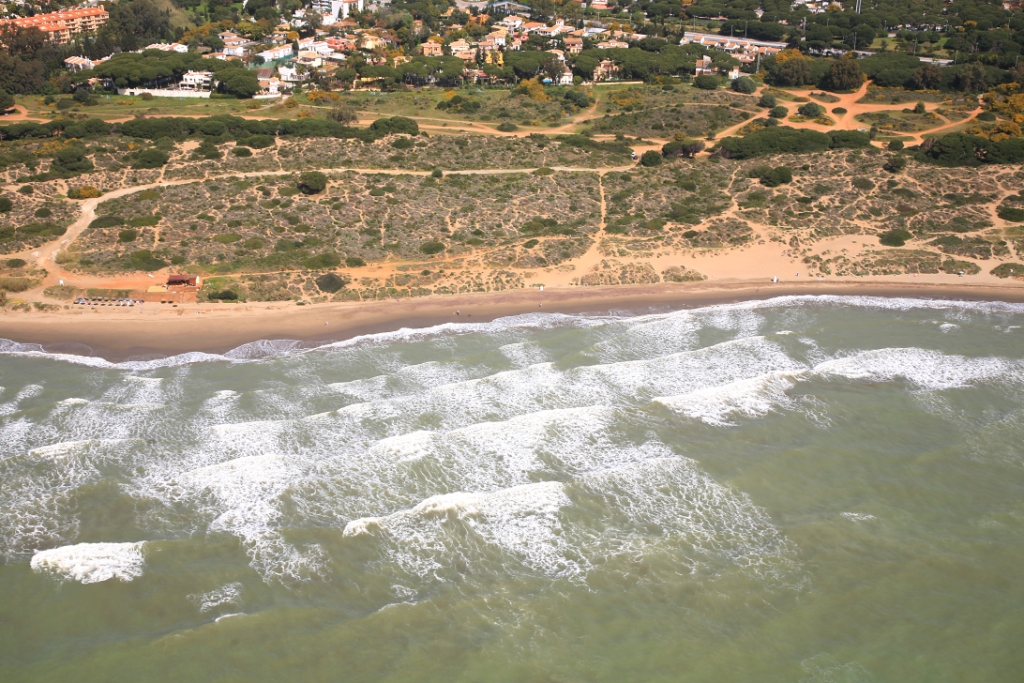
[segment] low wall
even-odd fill
[[[210,91],[180,90],[158,89],[134,88],[128,88],[124,89],[118,89],[118,95],[124,95],[135,96],[148,93],[155,97],[197,98],[209,98],[211,94]]]

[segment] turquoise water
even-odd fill
[[[536,315],[380,335],[314,348],[291,342],[254,343],[222,356],[200,354],[117,364],[5,342],[0,353],[0,681],[1004,681],[1024,678],[1024,306],[883,299],[797,297],[668,313],[609,316]]]

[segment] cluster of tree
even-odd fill
[[[180,140],[196,136],[215,142],[225,142],[233,140],[251,147],[260,148],[270,146],[275,136],[354,138],[370,142],[395,134],[419,135],[418,125],[414,120],[404,117],[379,118],[366,129],[351,127],[330,119],[309,118],[290,120],[253,120],[227,115],[219,115],[203,118],[170,117],[133,119],[117,125],[94,118],[79,122],[57,121],[45,123],[19,123],[0,128],[0,140],[10,140],[34,138],[51,138],[62,134],[66,138],[85,139],[108,135],[118,135],[149,140],[169,139]],[[77,160],[69,157],[66,162],[71,163]]]
[[[985,164],[1024,164],[1024,138],[1016,137],[1007,138],[1000,141],[993,141],[983,137],[959,133],[951,133],[938,138],[927,139],[916,155],[916,159],[943,166],[950,167],[979,166]]]
[[[865,148],[870,146],[870,136],[866,133],[855,131],[836,131],[825,133],[809,130],[803,130],[780,126],[761,129],[742,138],[728,137],[720,141],[715,152],[726,158],[741,159],[788,153],[809,153],[844,148]]]
[[[260,91],[260,86],[254,73],[228,61],[204,59],[197,53],[178,53],[155,50],[147,50],[141,53],[124,53],[115,55],[94,70],[80,72],[78,79],[83,80],[91,77],[110,78],[117,88],[138,87],[162,87],[179,82],[183,74],[190,70],[199,71],[208,70],[213,72],[218,91],[241,98],[251,97]]]
[[[690,44],[680,46],[661,41],[663,45],[656,51],[640,47],[584,50],[578,55],[573,66],[573,72],[586,79],[592,78],[594,71],[602,60],[609,59],[618,64],[622,79],[650,81],[658,76],[687,75],[693,72],[699,58],[708,53],[712,57],[713,65],[722,68],[729,68],[739,63],[726,53],[718,51],[710,51],[702,46]]]
[[[351,82],[356,76],[366,79],[376,79],[383,88],[391,89],[403,84],[418,86],[434,83],[447,87],[454,87],[460,85],[465,62],[458,58],[449,56],[430,57],[418,56],[396,67],[370,64],[358,58],[350,59],[348,68],[340,70],[335,76],[338,80]]]
[[[1019,82],[1024,74],[1024,69],[1014,68],[1004,70],[993,65],[973,62],[942,68],[923,62],[911,55],[896,53],[880,53],[858,61],[863,71],[878,85],[892,87],[903,87],[916,90],[935,89],[946,91],[982,92],[990,87],[1013,80]]]

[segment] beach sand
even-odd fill
[[[954,284],[828,281],[772,283],[760,280],[752,281],[606,286],[517,290],[383,301],[326,303],[298,306],[291,302],[248,304],[218,304],[186,305],[175,308],[154,303],[134,308],[107,308],[53,312],[5,312],[0,315],[0,337],[18,342],[41,344],[47,351],[99,356],[112,361],[165,356],[192,351],[222,353],[252,341],[289,339],[310,342],[339,341],[359,336],[408,328],[424,328],[446,323],[487,322],[501,317],[531,313],[598,314],[665,311],[793,295],[828,295],[929,298],[956,300],[1024,302],[1024,285],[1012,281],[1003,285],[959,283]]]

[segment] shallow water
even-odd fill
[[[883,299],[798,297],[661,314],[595,317],[539,315],[373,336],[312,349],[285,343],[251,344],[224,356],[200,354],[118,364],[6,342],[0,351],[0,681],[152,681],[910,681],[1019,680],[1024,673],[1024,397],[1024,306]]]

